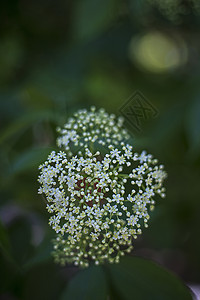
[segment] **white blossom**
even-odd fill
[[[165,191],[162,185],[166,175],[162,165],[157,165],[157,160],[144,152],[140,154],[133,152],[133,147],[123,141],[125,131],[119,129],[121,125],[121,119],[117,124],[114,115],[110,116],[103,111],[95,112],[93,108],[88,114],[86,110],[77,113],[74,118],[71,118],[61,131],[62,137],[58,139],[58,144],[65,147],[65,151],[53,152],[49,155],[45,163],[39,167],[40,173],[38,180],[40,184],[39,193],[45,195],[47,202],[47,209],[50,214],[49,225],[57,232],[57,237],[54,242],[54,258],[62,264],[72,263],[86,268],[92,260],[98,265],[108,260],[110,263],[119,262],[120,257],[126,252],[131,252],[133,240],[141,233],[141,225],[147,226],[150,216],[148,212],[154,208],[156,194],[165,197]],[[85,147],[81,155],[69,156],[70,143],[76,144],[86,137],[91,142],[111,140],[105,156],[99,148],[98,152],[93,151],[90,142]]]

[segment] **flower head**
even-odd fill
[[[113,262],[119,262],[120,257],[133,249],[132,242],[141,232],[141,224],[147,225],[149,218],[149,212],[154,206],[156,194],[165,197],[165,191],[162,185],[166,175],[162,165],[157,165],[157,160],[145,152],[138,154],[134,152],[132,146],[122,141],[123,137],[127,137],[126,132],[118,126],[114,129],[113,125],[114,121],[114,116],[110,119],[104,111],[95,113],[94,109],[87,114],[85,110],[76,114],[76,120],[72,118],[66,127],[66,131],[61,132],[62,136],[58,140],[59,146],[65,146],[65,151],[52,152],[44,164],[39,167],[40,171],[39,180],[40,185],[39,192],[45,194],[47,201],[47,208],[50,214],[49,224],[57,232],[57,237],[54,242],[54,258],[62,264],[71,263],[85,267],[92,261],[99,265],[106,261]],[[95,152],[89,149],[90,143],[85,147],[81,155],[69,156],[70,143],[78,143],[86,137],[93,144],[96,140],[99,144],[109,142],[108,150],[105,155],[99,150]],[[88,135],[91,128],[92,134]]]

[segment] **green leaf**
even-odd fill
[[[38,169],[40,163],[42,163],[47,157],[54,149],[50,147],[44,148],[46,147],[41,147],[43,148],[32,148],[27,151],[24,152],[19,155],[12,164],[11,167],[11,174],[14,174],[28,170],[31,170]]]
[[[10,240],[8,234],[8,233],[1,222],[0,223],[0,253],[2,253],[4,258],[6,258],[6,261],[8,261],[12,267],[17,268],[18,270],[18,266],[11,252],[11,245]]]
[[[141,300],[175,300],[179,299],[184,300],[192,300],[189,290],[184,285],[177,277],[160,266],[152,262],[145,259],[134,257],[124,257],[119,264],[109,265],[108,270],[109,270],[112,284],[117,293],[121,296],[121,299],[126,300],[134,300],[132,299]]]
[[[49,263],[49,261],[52,261],[52,253],[53,249],[52,240],[55,236],[50,229],[46,234],[45,238],[44,239],[41,244],[40,244],[36,250],[36,252],[27,263],[23,266],[25,270],[27,270],[35,266],[46,263]]]
[[[0,139],[0,144],[4,143],[7,140],[11,138],[20,132],[21,132],[29,128],[31,125],[32,124],[38,121],[45,120],[51,120],[55,121],[56,117],[55,113],[51,111],[45,111],[47,110],[43,111],[31,113],[28,113],[24,115],[23,115],[16,120],[11,123],[1,134]]]
[[[61,300],[69,300],[67,299],[74,300],[105,300],[107,299],[107,295],[106,280],[105,275],[101,267],[93,266],[92,266],[87,269],[80,271],[70,282],[63,294],[61,298]]]
[[[20,267],[24,265],[26,262],[31,257],[34,250],[34,246],[31,242],[32,236],[32,225],[29,219],[25,216],[20,215],[22,216],[19,216],[13,220],[9,227],[9,234],[12,247],[12,250],[13,256],[16,262]]]

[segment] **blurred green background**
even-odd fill
[[[55,147],[56,127],[63,124],[71,114],[80,108],[88,108],[94,104],[97,108],[104,107],[107,112],[121,115],[120,110],[132,93],[139,90],[158,112],[156,117],[141,121],[141,131],[137,131],[128,122],[124,123],[132,137],[136,151],[145,149],[159,159],[165,166],[168,173],[166,199],[159,201],[150,221],[150,226],[136,242],[133,254],[154,260],[174,272],[187,283],[200,283],[200,217],[200,188],[200,38],[200,4],[196,1],[86,0],[82,1],[58,0],[9,0],[0,2],[0,174],[0,216],[1,220],[0,231],[1,248],[0,265],[0,275],[1,299],[59,299],[65,287],[77,269],[71,266],[62,268],[54,264],[51,257],[51,240],[54,235],[48,225],[48,217],[42,197],[37,194],[38,166]]]

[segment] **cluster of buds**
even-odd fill
[[[133,241],[141,232],[141,225],[148,227],[149,211],[153,209],[156,195],[165,196],[165,192],[162,185],[166,175],[162,165],[157,166],[157,160],[144,151],[140,154],[134,152],[132,146],[127,143],[128,134],[122,127],[122,120],[116,120],[114,116],[110,116],[101,109],[98,113],[93,109],[88,112],[84,110],[80,111],[65,125],[63,130],[60,129],[62,136],[58,138],[58,145],[64,147],[63,151],[51,153],[45,163],[40,166],[39,184],[40,183],[39,193],[45,195],[47,202],[47,209],[51,216],[49,222],[50,226],[56,231],[57,235],[54,241],[54,253],[55,260],[63,265],[70,263],[84,267],[88,266],[91,261],[98,265],[107,261],[111,263],[118,262],[121,256],[132,250]],[[91,145],[94,143],[108,145],[106,155],[98,150],[93,151]],[[76,155],[72,155],[74,145],[84,147]],[[91,129],[91,135],[88,134]]]
[[[118,120],[114,114],[109,115],[103,108],[96,112],[95,106],[91,108],[90,112],[85,109],[80,110],[71,118],[67,121],[69,122],[64,125],[64,128],[57,128],[60,135],[57,140],[57,146],[65,150],[68,156],[72,157],[74,153],[75,153],[83,147],[88,147],[94,150],[96,146],[96,148],[102,147],[106,148],[109,144],[117,146],[120,142],[129,139],[129,135],[127,131],[123,127],[123,118],[118,118]]]

